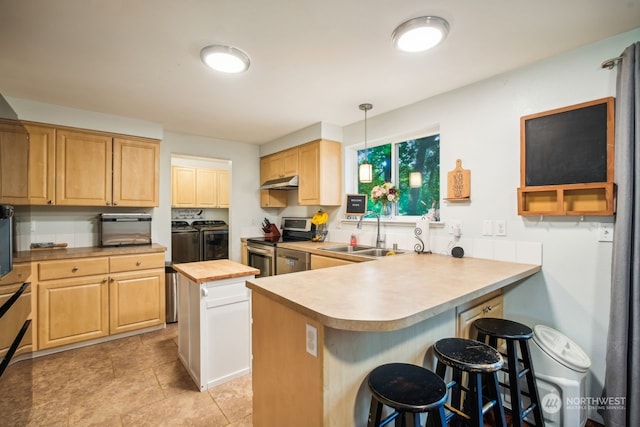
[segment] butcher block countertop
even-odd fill
[[[189,263],[173,264],[173,268],[197,284],[225,279],[256,275],[260,273],[258,269],[228,260],[210,260],[212,261],[193,262]]]
[[[364,262],[335,267],[247,280],[247,286],[255,292],[259,293],[330,328],[354,331],[391,331],[405,328],[496,290],[515,283],[542,270],[540,265],[524,264],[472,258],[454,258],[446,255],[407,253],[399,255],[384,257],[371,262]]]
[[[165,252],[167,247],[157,244],[149,245],[120,246],[112,247],[88,247],[66,248],[55,248],[21,251],[14,253],[14,262],[18,263],[23,262],[34,262],[67,259],[91,257],[99,257],[125,255],[132,255],[136,254]]]

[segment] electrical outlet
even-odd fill
[[[598,241],[608,242],[612,242],[613,240],[613,224],[609,223],[601,223],[599,224],[598,233]]]
[[[35,233],[36,231],[36,221],[31,221],[30,226],[30,231],[31,233]]]
[[[485,236],[492,236],[493,234],[493,224],[492,220],[485,220],[483,221],[482,230],[482,235]]]
[[[459,237],[462,233],[462,227],[461,220],[451,220],[447,222],[449,223],[448,233],[453,235],[455,237]]]
[[[503,220],[495,220],[495,235],[498,236],[505,236],[507,235],[506,228],[506,220],[501,219]]]
[[[317,357],[317,328],[311,325],[306,324],[306,349],[307,353],[311,354],[312,356]]]

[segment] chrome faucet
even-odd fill
[[[380,216],[378,213],[371,211],[366,211],[360,218],[357,224],[357,229],[362,229],[362,223],[365,216],[371,214],[375,215],[377,219],[377,227],[376,244],[376,248],[382,248],[383,246],[384,240],[381,239],[380,232]]]

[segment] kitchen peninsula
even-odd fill
[[[428,350],[437,339],[456,335],[456,307],[517,283],[541,270],[541,266],[468,258],[461,259],[433,254],[428,255],[411,253],[383,258],[379,260],[316,270],[248,280],[246,285],[252,290],[253,400],[253,422],[257,427],[295,425],[303,418],[306,426],[333,426],[338,427],[366,425],[370,397],[366,383],[367,373],[380,364],[391,362],[407,362],[433,368],[433,359]]]

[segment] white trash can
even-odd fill
[[[531,356],[544,418],[546,426],[584,427],[587,417],[587,406],[583,400],[585,396],[585,379],[591,364],[590,358],[576,343],[555,329],[542,325],[538,325],[533,328],[534,332],[533,340],[530,344]]]

